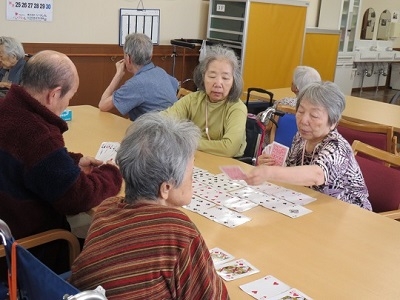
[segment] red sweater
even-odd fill
[[[201,299],[229,299],[226,288],[221,278],[217,275],[207,247],[197,228],[185,214],[178,209],[154,204],[137,204],[131,205],[123,203],[121,198],[111,198],[106,200],[98,207],[87,237],[83,251],[73,264],[71,283],[83,290],[93,289],[101,284],[106,290],[106,295],[109,300],[138,299],[188,299],[192,300]]]
[[[111,165],[105,165],[94,169],[92,173],[87,175],[80,171],[78,164],[79,159],[82,155],[67,152],[62,134],[68,129],[67,123],[33,98],[21,87],[13,85],[0,105],[0,216],[9,226],[13,235],[16,239],[55,228],[69,229],[65,215],[87,211],[101,203],[104,199],[117,194],[121,188],[122,178],[118,169]]]

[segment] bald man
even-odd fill
[[[71,230],[65,216],[87,211],[101,203],[102,200],[115,195],[120,191],[122,180],[119,170],[114,164],[101,162],[89,157],[67,151],[62,134],[69,129],[67,123],[59,117],[77,91],[79,84],[79,78],[75,65],[66,55],[53,51],[42,51],[31,57],[26,64],[21,77],[21,86],[12,85],[4,100],[0,102],[0,216],[9,226],[13,235],[17,239],[48,230],[58,228]],[[66,266],[58,266],[57,262],[64,261],[68,266],[68,258],[60,258],[55,253],[62,255],[66,253],[58,250],[59,242],[54,245],[43,247],[35,252],[36,256],[58,273],[64,270]],[[0,269],[0,276],[6,275],[4,270]]]

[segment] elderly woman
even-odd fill
[[[0,89],[5,90],[9,89],[12,83],[19,85],[22,71],[25,64],[25,53],[23,47],[21,43],[15,39],[11,37],[6,37],[2,36],[0,39],[0,65],[2,66],[0,70]],[[0,90],[0,96],[5,96],[5,91],[2,95]]]
[[[321,77],[317,70],[311,67],[307,66],[297,66],[294,71],[293,78],[291,86],[291,90],[297,97],[288,97],[281,100],[275,102],[274,106],[281,105],[287,105],[295,107],[297,102],[297,98],[299,91],[309,84],[313,82],[317,82],[321,81]]]
[[[106,290],[108,299],[228,299],[227,290],[221,278],[217,275],[207,247],[197,228],[185,214],[176,208],[190,203],[192,195],[192,176],[195,152],[200,134],[199,129],[190,121],[181,121],[156,113],[148,113],[135,120],[129,129],[126,137],[122,142],[116,158],[126,185],[124,198],[111,198],[104,201],[97,209],[82,252],[73,264],[71,282],[79,288],[85,290],[94,288],[101,284]]]
[[[310,84],[303,90],[299,94],[296,106],[296,120],[298,131],[294,139],[286,161],[287,167],[272,166],[274,162],[270,155],[264,154],[259,157],[259,165],[247,175],[246,183],[256,185],[266,181],[275,181],[307,186],[311,187],[316,190],[349,203],[354,204],[371,211],[371,205],[368,199],[368,192],[361,172],[350,145],[336,130],[336,126],[345,107],[345,98],[337,85],[331,82],[318,82]]]
[[[198,149],[202,151],[221,156],[230,157],[237,157],[242,156],[246,145],[246,140],[245,131],[247,115],[247,108],[239,98],[242,92],[242,88],[243,84],[237,58],[234,52],[230,49],[218,45],[209,47],[207,49],[205,57],[194,70],[194,81],[199,90],[189,94],[179,100],[171,107],[167,109],[164,113],[175,115],[179,118],[192,120],[200,129],[202,134]]]

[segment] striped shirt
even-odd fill
[[[88,234],[83,251],[74,263],[72,269],[71,283],[82,290],[94,289],[101,284],[106,290],[106,295],[109,300],[118,299],[192,299],[229,299],[226,288],[222,280],[216,273],[207,247],[197,228],[183,212],[175,208],[154,204],[140,203],[131,205],[123,202],[123,198],[114,197],[106,200],[98,207]]]

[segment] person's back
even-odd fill
[[[138,33],[133,33],[126,36],[123,48],[124,54],[124,58],[116,63],[116,72],[109,85],[104,92],[99,102],[99,108],[103,111],[108,111],[115,107],[122,115],[129,115],[130,119],[134,120],[142,114],[153,111],[162,111],[177,101],[178,80],[171,76],[161,68],[154,65],[151,61],[153,50],[153,45],[151,40],[147,35]],[[120,84],[126,72],[132,73],[134,75],[120,87]]]
[[[59,116],[69,103],[79,84],[79,78],[74,65],[65,55],[54,51],[43,51],[32,57],[23,69],[21,86],[13,85],[0,105],[0,169],[0,217],[8,224],[16,239],[39,233],[51,229],[61,228],[69,230],[70,228],[65,216],[87,211],[96,206],[103,200],[118,193],[122,182],[121,175],[117,167],[111,164],[99,165],[102,163],[81,154],[70,153],[66,150],[62,134],[68,129],[68,125]],[[57,272],[59,262],[55,254],[51,255],[47,252],[52,246],[47,246],[32,251],[44,262]],[[61,249],[60,243],[56,243],[56,249]]]
[[[87,236],[83,250],[72,266],[72,274],[70,282],[84,291],[101,284],[106,290],[106,295],[109,300],[133,299],[189,299],[193,300],[208,299],[218,300],[229,299],[228,293],[222,279],[217,274],[207,246],[199,231],[186,214],[177,208],[190,203],[192,195],[192,178],[194,163],[194,156],[201,131],[192,123],[186,120],[179,121],[159,113],[147,113],[133,122],[119,148],[116,159],[125,182],[125,196],[107,199],[97,209]]]

